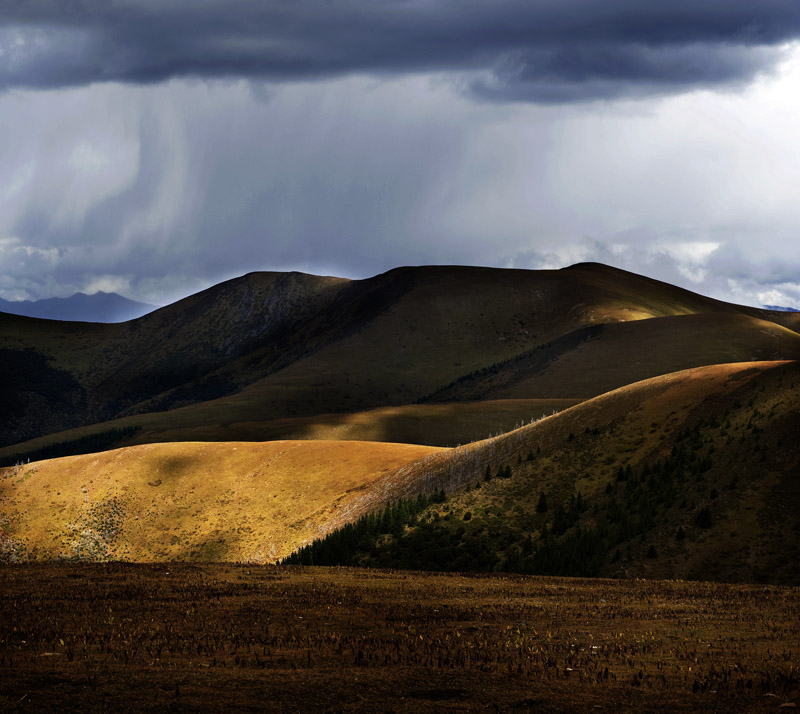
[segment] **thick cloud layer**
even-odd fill
[[[800,306],[800,134],[796,131],[800,107],[800,3],[795,0],[673,0],[664,4],[639,0],[482,0],[201,1],[0,0],[0,298],[33,299],[105,290],[160,304],[248,270],[291,270],[364,277],[404,264],[452,263],[541,268],[599,259],[731,301]]]
[[[559,267],[583,260],[600,260],[733,301],[800,306],[800,258],[797,251],[800,216],[800,136],[795,128],[800,109],[800,50],[778,75],[741,93],[697,93],[661,100],[619,102],[595,107],[477,104],[454,92],[451,84],[417,76],[378,81],[360,77],[310,84],[260,85],[244,82],[210,83],[177,81],[148,87],[102,86],[54,92],[14,92],[0,98],[0,298],[33,299],[101,289],[160,304],[249,270],[291,270],[362,278],[405,264],[452,263],[534,268]]]
[[[675,93],[695,88],[739,85],[772,68],[781,55],[781,45],[800,36],[800,4],[795,0],[672,0],[662,3],[633,0],[490,0],[304,0],[256,2],[249,0],[132,0],[110,3],[106,1],[5,0],[0,7],[0,88],[56,88],[108,81],[151,83],[176,78],[258,78],[276,81],[319,79],[352,74],[460,73],[463,87],[483,99],[563,103],[591,99]]]

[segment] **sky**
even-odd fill
[[[134,0],[0,0],[0,297],[16,301],[105,290],[159,305],[252,270],[293,270],[361,279],[401,265],[462,264],[541,269],[597,260],[732,302],[800,307],[800,3],[795,0],[671,0],[665,4],[630,0],[205,0]]]

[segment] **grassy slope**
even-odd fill
[[[590,264],[559,271],[531,271],[443,266],[397,269],[367,280],[351,281],[298,274],[257,273],[229,281],[134,321],[118,325],[66,324],[0,315],[0,363],[7,376],[1,386],[7,402],[0,437],[6,444],[71,427],[136,413],[161,411],[238,392],[233,407],[258,410],[258,420],[351,411],[411,402],[472,371],[515,356],[587,326],[665,316],[704,313],[744,315],[787,323],[797,316],[745,308],[712,300],[679,288],[604,266]],[[707,356],[701,334],[692,348],[705,363],[719,359],[719,349]],[[213,416],[208,424],[219,424],[226,419]],[[614,386],[631,381],[623,374]],[[737,359],[739,354],[721,354],[726,359]]]
[[[435,400],[529,398],[535,395],[542,398],[596,396],[630,383],[692,367],[734,362],[791,359],[800,359],[800,334],[776,323],[748,315],[724,312],[665,317],[591,327],[511,361],[495,374],[481,375],[466,379],[434,395]]]
[[[256,404],[277,416],[325,411],[360,410],[377,404],[401,404],[425,396],[460,376],[547,344],[587,326],[707,312],[732,317],[725,330],[747,329],[743,342],[762,335],[735,317],[762,312],[712,300],[669,285],[604,266],[583,265],[563,271],[527,271],[468,268],[415,268],[413,288],[379,317],[359,330],[258,381],[233,398]],[[742,359],[743,350],[722,350],[707,343],[704,331],[688,331],[693,341],[684,360],[659,365],[657,357],[645,377],[702,364]],[[512,398],[583,397],[588,392],[573,390],[573,375],[558,388],[550,386],[546,395],[532,391],[503,395]],[[608,388],[614,388],[633,381],[614,354],[602,368],[614,367],[619,372]],[[794,353],[800,354],[800,339],[792,331],[782,330],[785,342],[793,342]]]
[[[145,445],[89,455],[42,461],[16,469],[4,469],[0,478],[0,550],[8,557],[23,543],[29,557],[50,558],[80,554],[91,559],[119,558],[137,560],[268,560],[287,554],[295,543],[311,538],[336,512],[346,511],[353,498],[377,479],[391,477],[395,471],[438,451],[434,448],[410,445],[339,442],[280,441],[265,443],[196,443]]]
[[[6,368],[0,381],[8,407],[0,418],[0,443],[110,418],[133,408],[144,399],[167,407],[184,402],[193,402],[231,392],[310,349],[316,341],[329,337],[318,316],[327,310],[351,281],[292,273],[254,273],[223,283],[128,323],[106,325],[50,321],[0,314],[0,365]],[[257,365],[240,365],[241,356],[258,356]],[[236,368],[218,373],[228,363]]]
[[[800,427],[800,365],[788,362],[759,362],[698,368],[647,380],[588,401],[510,433],[453,450],[361,442],[272,442],[261,444],[192,443],[151,445],[42,462],[4,473],[2,509],[6,552],[19,539],[48,557],[78,551],[91,556],[91,538],[79,534],[94,530],[103,535],[95,554],[142,559],[267,559],[276,557],[395,498],[444,488],[452,494],[446,505],[432,507],[425,518],[432,526],[412,564],[426,567],[424,549],[447,539],[453,566],[463,548],[479,543],[496,553],[496,568],[531,535],[534,546],[545,522],[552,530],[554,513],[580,491],[588,508],[577,516],[577,526],[592,529],[609,516],[612,498],[619,502],[634,525],[641,523],[645,501],[651,521],[613,544],[600,563],[600,574],[796,582],[800,525],[800,450],[795,439]],[[616,481],[619,468],[631,467],[634,485],[644,465],[668,459],[676,446],[689,454],[670,500],[648,503],[650,485],[639,485],[633,502],[625,504],[627,484]],[[493,471],[508,463],[515,475],[463,490],[481,480],[487,463]],[[708,529],[697,525],[698,512],[707,506],[714,522]],[[549,508],[543,515],[535,512],[539,493],[546,492]],[[657,557],[647,557],[649,545],[657,545]],[[684,528],[686,540],[676,541],[677,528]],[[694,467],[699,461],[710,462],[701,471]],[[570,522],[565,538],[576,528]]]
[[[139,426],[141,430],[113,446],[118,447],[149,443],[188,441],[264,441],[284,439],[307,439],[375,441],[441,446],[455,446],[508,431],[530,421],[574,405],[578,400],[567,399],[493,400],[444,404],[409,405],[394,407],[384,407],[358,412],[320,415],[259,421],[259,404],[243,404],[241,399],[228,397],[167,411],[136,415],[94,425],[58,432],[23,443],[0,448],[0,463],[11,458],[52,444],[68,442],[108,430]]]
[[[584,531],[607,523],[613,532],[622,526],[612,516],[614,500],[629,523],[629,532],[609,545],[596,571],[601,574],[798,583],[800,533],[800,449],[796,437],[800,430],[800,367],[797,363],[771,362],[714,366],[680,372],[622,388],[501,437],[473,445],[465,450],[464,469],[450,471],[450,487],[456,491],[445,506],[430,506],[421,523],[394,545],[389,541],[373,562],[390,566],[471,568],[473,560],[461,557],[470,551],[495,552],[494,567],[502,569],[509,555],[521,552],[530,533],[534,549],[544,544],[538,539],[546,522],[551,532],[559,505],[569,512],[570,499],[580,492],[587,507],[556,541],[563,544],[580,526]],[[673,494],[662,499],[659,490],[663,481],[636,483],[645,465],[668,460],[676,446],[689,457],[670,482]],[[483,482],[483,470],[488,462],[494,474],[504,464],[512,466],[514,477]],[[713,523],[708,529],[698,525],[698,513],[707,506]],[[618,469],[632,467],[631,483],[617,481]],[[549,510],[538,514],[536,507],[540,493],[545,492]],[[384,497],[413,494],[413,483],[402,491],[384,492]],[[675,539],[679,528],[687,535],[683,541]],[[472,486],[469,490],[457,489],[458,483]],[[652,544],[657,556],[647,557]]]
[[[276,395],[288,390],[287,384],[296,379],[296,391],[308,405],[336,407],[336,398],[302,397],[307,389],[319,393],[332,384],[323,374],[300,379],[288,368],[235,394],[164,412],[147,413],[39,439],[31,444],[0,449],[0,456],[113,427],[139,425],[143,429],[130,443],[188,440],[263,440],[281,438],[357,439],[447,445],[476,440],[492,432],[509,429],[519,421],[539,416],[537,399],[545,399],[541,408],[549,413],[552,399],[584,398],[597,395],[628,383],[693,366],[735,361],[800,358],[800,334],[773,322],[733,312],[664,317],[591,326],[574,338],[568,335],[507,363],[496,374],[480,375],[460,382],[434,395],[436,402],[451,400],[505,400],[459,406],[454,404],[425,408],[410,405],[336,415],[326,414],[295,418],[276,418],[281,406],[292,409],[286,399],[276,402]],[[356,395],[361,383],[351,383],[351,372],[343,371],[335,378],[344,382],[332,392],[347,403]],[[552,408],[562,408],[565,402],[555,403]]]

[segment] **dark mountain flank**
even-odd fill
[[[252,425],[292,417],[300,418],[421,402],[496,399],[583,399],[640,379],[689,367],[746,360],[795,359],[800,355],[800,315],[738,306],[703,297],[677,287],[598,264],[583,264],[554,272],[443,266],[399,268],[373,278],[355,281],[293,273],[253,273],[216,286],[135,320],[119,324],[68,323],[0,315],[0,371],[4,376],[0,445],[10,445],[63,430],[128,417],[174,412],[186,429],[202,429],[206,435],[232,422]],[[160,441],[164,420],[156,416],[137,437]]]

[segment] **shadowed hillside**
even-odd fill
[[[797,584],[800,535],[800,367],[797,363],[771,362],[713,366],[658,377],[611,392],[506,435],[464,448],[459,460],[468,467],[442,472],[437,484],[451,491],[447,501],[373,520],[369,517],[298,554],[296,562],[335,563],[436,570],[501,570],[542,574],[599,575],[780,582]],[[388,489],[378,483],[361,497],[363,515],[392,499],[413,498],[420,484],[409,483]],[[381,488],[381,499],[371,498],[374,488]]]
[[[305,325],[314,333],[314,317],[347,281],[292,273],[259,273],[228,281],[131,322],[109,325],[56,322],[0,314],[0,362],[3,366],[4,423],[0,425],[3,444],[74,426],[111,419],[143,400],[167,392],[169,405],[208,399],[237,390],[239,384],[228,375],[215,375],[214,370],[254,351],[277,366],[309,348],[309,336],[302,331]],[[263,376],[264,370],[257,370],[254,376]]]
[[[377,441],[451,447],[497,435],[573,405],[580,400],[562,399],[511,399],[441,404],[408,405],[393,407],[381,407],[364,411],[258,421],[258,408],[246,404],[226,405],[224,400],[201,403],[168,411],[136,415],[104,423],[57,433],[0,449],[0,466],[45,458],[94,452],[124,446],[162,442],[195,441],[262,441],[290,439]]]
[[[459,399],[498,399],[521,398],[536,394],[544,398],[556,398],[568,395],[588,397],[600,395],[622,385],[694,366],[704,366],[729,362],[800,359],[800,334],[773,322],[747,315],[730,313],[706,313],[656,318],[626,323],[611,323],[583,328],[480,373],[466,376],[430,395],[425,401],[451,401]]]
[[[797,358],[800,315],[730,305],[657,281],[597,264],[584,264],[553,272],[441,266],[396,269],[367,280],[351,281],[292,273],[256,273],[234,279],[131,322],[114,325],[63,323],[0,315],[0,392],[3,396],[0,447],[87,424],[197,404],[198,412],[180,417],[187,428],[207,433],[233,422],[260,422],[401,405],[429,399],[444,401],[496,398],[585,398],[648,376],[699,365],[748,359]],[[152,440],[162,440],[164,429],[150,429]]]

